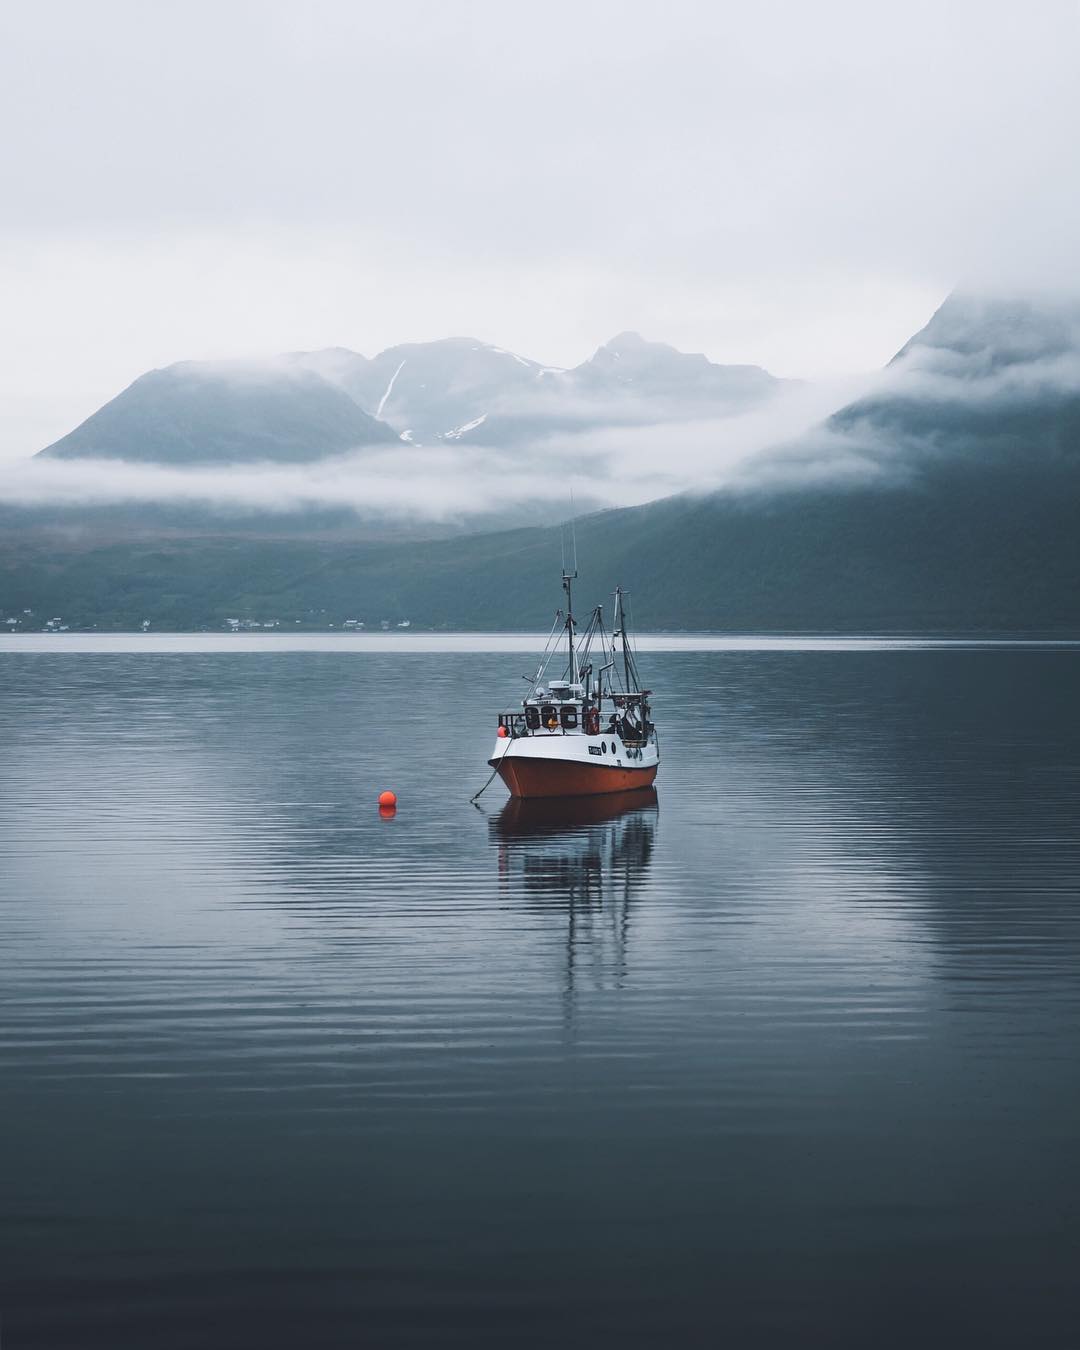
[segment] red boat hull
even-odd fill
[[[641,768],[622,768],[561,760],[519,757],[502,757],[497,770],[512,796],[522,798],[585,796],[632,791],[651,786],[657,776],[657,765]]]

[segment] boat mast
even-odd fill
[[[621,587],[617,587],[615,592],[613,644],[613,650],[612,654],[614,659],[614,641],[616,637],[621,638],[622,646],[625,686],[627,693],[631,692],[632,687],[630,658],[623,614],[623,592]]]
[[[563,587],[566,594],[566,625],[568,644],[569,672],[571,684],[579,683],[575,660],[574,631],[574,622],[572,608],[571,581],[577,577],[577,571],[569,572],[564,570],[562,576]]]
[[[562,532],[563,564],[562,569],[562,582],[566,597],[566,625],[568,644],[568,657],[570,684],[577,684],[579,680],[576,662],[574,640],[574,623],[572,607],[571,581],[577,578],[576,526],[571,513],[570,523],[572,547],[572,562],[570,567],[567,567],[565,526]]]

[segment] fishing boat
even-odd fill
[[[604,628],[602,605],[596,607],[580,635],[573,613],[572,585],[578,572],[563,570],[562,581],[566,599],[565,611],[560,609],[527,696],[516,709],[499,714],[496,744],[489,762],[515,798],[576,797],[628,792],[652,786],[659,764],[659,740],[651,717],[650,690],[642,687],[627,622],[624,590],[616,588],[610,641]],[[565,656],[561,677],[548,679],[547,672],[553,661],[560,667]]]

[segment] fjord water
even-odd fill
[[[642,661],[661,725],[663,762],[656,796],[570,812],[509,809],[498,783],[473,807],[499,706],[516,697],[526,658],[494,652],[0,653],[0,865],[3,1326],[12,1347],[717,1345],[1073,1345],[1078,1322],[1080,1034],[1080,653],[1078,649],[655,651]],[[375,798],[387,786],[400,794],[396,818],[380,819]]]

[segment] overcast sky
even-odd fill
[[[189,357],[235,356],[341,344],[370,354],[396,342],[468,333],[555,365],[574,364],[626,327],[718,360],[759,362],[779,374],[822,378],[884,363],[959,279],[1066,278],[1080,225],[1078,174],[1080,8],[1075,0],[728,4],[712,0],[372,3],[355,0],[0,2],[0,455],[28,454],[64,432],[146,369]]]

